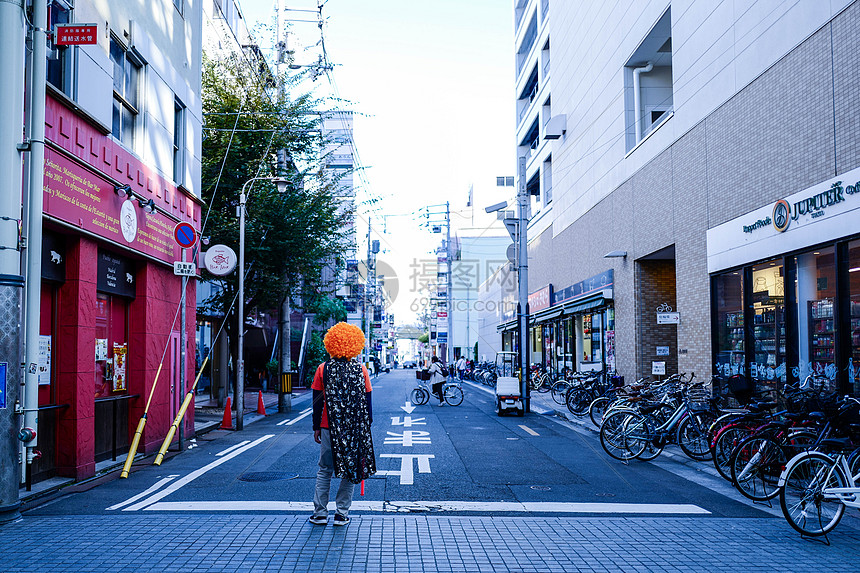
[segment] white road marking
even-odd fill
[[[387,470],[377,471],[377,475],[393,475],[400,476],[400,485],[413,485],[414,481],[413,460],[418,460],[418,473],[431,473],[429,460],[436,457],[431,454],[380,454],[381,458],[401,458],[401,467],[399,471],[393,470]]]
[[[415,410],[415,406],[409,401],[406,401],[404,405],[399,408],[403,410],[408,414],[410,414]]]
[[[194,471],[173,483],[165,489],[154,494],[145,500],[125,508],[121,511],[137,511],[160,500],[184,486],[218,466],[273,437],[273,433],[262,437],[216,460],[205,466]]]
[[[418,444],[431,444],[430,432],[422,431],[416,431],[406,430],[401,434],[393,432],[387,432],[388,437],[385,438],[384,444],[389,445],[400,445],[405,447],[409,447]]]
[[[386,512],[410,512],[417,511],[436,512],[519,513],[598,514],[706,515],[711,513],[698,506],[690,504],[655,504],[564,502],[485,502],[463,501],[354,501],[351,507],[352,511]],[[239,512],[264,511],[289,511],[304,512],[313,510],[313,502],[301,501],[195,501],[161,502],[146,506],[145,511],[201,511],[214,512],[235,511]],[[329,509],[334,511],[334,502],[330,502]]]
[[[410,416],[404,416],[402,422],[400,416],[391,417],[392,425],[399,426],[410,427],[414,425],[426,425],[425,418],[423,417],[414,418],[414,419]]]
[[[178,474],[174,474],[162,479],[146,490],[122,502],[106,508],[106,510],[115,510],[135,502],[140,499],[149,495],[160,489],[168,483],[179,476]]]
[[[249,440],[245,440],[228,448],[216,454],[216,458],[227,454],[238,448],[250,443],[250,441]]]
[[[524,425],[520,425],[518,426],[526,432],[533,436],[537,436],[541,435],[539,433]]]
[[[310,414],[312,411],[312,407],[306,409],[302,411],[301,415],[293,419],[289,420],[284,420],[275,424],[278,426],[291,425]]]
[[[463,381],[463,383],[468,385],[476,389],[484,392],[493,396],[495,396],[495,390],[488,387],[482,384],[478,384],[468,381]]]

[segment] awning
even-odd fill
[[[541,310],[530,315],[530,322],[544,322],[558,317],[562,315],[564,311],[563,305],[557,305],[557,306]]]
[[[497,325],[497,331],[503,331],[510,330],[516,328],[517,324],[517,320],[513,320]]]
[[[597,308],[605,305],[606,301],[602,295],[584,300],[570,303],[564,306],[564,314],[576,314],[583,313],[589,310]]]

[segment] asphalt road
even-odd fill
[[[461,406],[413,405],[407,400],[414,383],[413,370],[397,370],[374,379],[374,440],[379,474],[365,482],[364,496],[356,487],[353,514],[418,512],[443,515],[558,516],[630,515],[635,516],[670,515],[703,518],[771,518],[774,514],[742,502],[710,484],[709,476],[702,474],[690,480],[691,469],[668,463],[621,463],[606,456],[594,435],[574,429],[554,416],[530,414],[525,417],[496,417],[490,393],[464,383],[466,398]],[[68,488],[63,496],[28,510],[25,515],[68,515],[181,513],[193,514],[310,512],[320,447],[313,442],[308,400],[298,402],[290,414],[275,414],[245,427],[243,432],[213,431],[196,440],[189,450],[169,458],[158,468],[149,457],[136,464],[130,477]]]

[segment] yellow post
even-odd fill
[[[152,400],[157,383],[163,364],[163,358],[161,363],[160,363],[143,413],[140,420],[134,436],[132,442],[129,452],[121,473],[119,478],[127,478],[139,445],[140,439],[146,423],[148,411]]]
[[[194,392],[204,370],[209,357],[208,354],[203,362],[199,371],[191,388],[188,392],[172,424],[154,461],[154,465],[160,465],[178,427],[194,395]]]

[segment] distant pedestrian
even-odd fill
[[[355,360],[364,347],[365,340],[363,332],[356,326],[341,322],[330,328],[324,338],[324,345],[331,358],[317,368],[312,385],[313,395],[313,428],[315,441],[320,444],[320,454],[314,499],[314,513],[308,520],[315,525],[326,525],[328,515],[328,504],[333,474],[341,480],[336,496],[336,514],[332,523],[337,526],[347,525],[355,485],[376,473],[375,457],[371,433],[372,416],[371,385],[368,370]]]
[[[428,370],[431,376],[430,379],[432,393],[436,394],[439,400],[441,406],[444,402],[442,387],[445,381],[445,376],[443,375],[442,364],[439,358],[434,355],[431,360],[430,366]]]
[[[464,375],[467,365],[467,361],[464,356],[461,356],[455,364],[459,380],[463,380]]]

